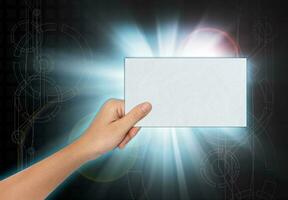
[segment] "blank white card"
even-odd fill
[[[184,127],[188,126],[203,127],[246,127],[247,109],[247,75],[246,58],[125,58],[125,114],[140,103],[147,101],[151,103],[153,108],[149,115],[137,123],[137,126],[162,127]]]

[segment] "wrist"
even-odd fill
[[[68,150],[70,155],[77,159],[77,160],[80,164],[81,165],[87,162],[88,160],[89,162],[89,156],[87,152],[86,153],[85,149],[81,143],[81,141],[79,140],[77,140],[75,141],[68,146]]]
[[[72,151],[74,152],[75,157],[78,157],[81,162],[84,163],[89,161],[95,159],[101,155],[100,151],[97,150],[97,147],[92,148],[90,147],[89,146],[89,141],[85,141],[90,139],[87,138],[85,137],[81,137],[71,144]]]

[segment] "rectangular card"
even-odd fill
[[[150,127],[246,127],[247,123],[247,67],[246,58],[155,58],[125,58],[125,113],[135,106],[143,102],[147,101],[151,103],[153,108],[149,115],[137,123],[137,126]]]

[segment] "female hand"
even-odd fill
[[[151,104],[147,102],[140,104],[132,109],[130,112],[125,115],[124,110],[124,101],[122,100],[110,99],[104,104],[93,121],[90,126],[86,131],[84,135],[81,136],[76,143],[80,146],[79,150],[83,152],[83,154],[88,155],[87,159],[94,159],[98,156],[117,147],[124,148],[129,141],[136,135],[140,128],[141,127],[133,127],[136,123],[144,117],[150,112],[152,108]]]
[[[28,200],[37,200],[46,198],[49,194],[75,170],[81,166],[85,162],[96,158],[102,154],[117,147],[124,148],[127,143],[134,137],[139,130],[137,127],[133,127],[136,123],[150,112],[152,107],[149,103],[143,103],[133,108],[129,113],[124,116],[124,101],[120,100],[108,100],[103,106],[89,127],[81,137],[71,144],[59,151],[41,161],[22,171],[1,181],[0,182],[0,199],[19,200],[17,199]]]

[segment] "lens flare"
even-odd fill
[[[207,28],[201,28],[197,29],[190,34],[184,41],[181,48],[179,50],[179,55],[183,56],[202,57],[235,57],[239,56],[239,47],[229,34],[221,30],[215,28],[211,28],[205,27]]]
[[[87,167],[80,169],[80,173],[91,180],[96,181],[112,181],[125,175],[129,176],[129,171],[134,170],[140,170],[145,178],[143,182],[147,190],[158,186],[159,180],[163,187],[159,191],[159,195],[164,194],[168,190],[172,191],[176,189],[172,185],[176,181],[180,194],[183,199],[189,199],[189,193],[187,185],[196,177],[188,177],[194,174],[201,176],[200,170],[203,169],[203,165],[208,165],[206,157],[210,155],[211,149],[216,147],[221,148],[226,145],[241,144],[245,146],[248,133],[247,128],[154,128],[143,128],[140,132],[128,145],[125,151],[116,150],[108,154],[102,159],[97,159]],[[90,81],[89,85],[80,90],[80,95],[95,95],[103,100],[113,97],[118,98],[123,98],[124,89],[123,85],[124,81],[124,77],[123,66],[125,57],[150,57],[154,56],[165,57],[236,57],[240,55],[240,50],[239,46],[228,33],[222,30],[208,27],[198,28],[185,35],[184,31],[180,29],[177,22],[167,24],[157,23],[156,35],[144,33],[136,24],[114,25],[109,34],[112,45],[111,49],[117,52],[103,57],[99,61],[95,56],[95,61],[88,66]],[[91,120],[91,116],[80,120],[72,132],[70,138],[78,137],[88,125]],[[119,160],[117,164],[111,160]],[[98,172],[100,168],[105,170]]]

